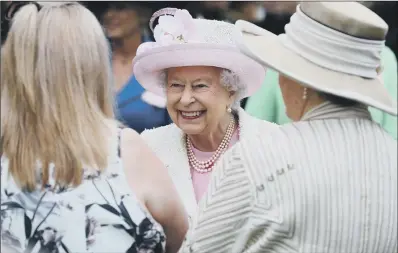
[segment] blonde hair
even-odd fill
[[[107,167],[108,151],[108,138],[111,124],[114,114],[111,81],[110,52],[108,43],[101,27],[94,15],[77,2],[41,3],[40,11],[34,4],[28,4],[20,8],[14,15],[8,36],[2,49],[1,56],[1,153],[9,159],[9,171],[21,188],[30,191],[36,190],[38,179],[44,187],[49,181],[49,165],[54,164],[54,178],[57,185],[80,185],[83,172],[83,166],[102,170]],[[41,177],[37,178],[37,164],[41,164]]]

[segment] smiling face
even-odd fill
[[[171,68],[167,70],[167,81],[166,85],[167,103],[167,109],[172,120],[183,132],[189,135],[193,135],[210,133],[217,130],[221,123],[229,120],[229,114],[226,109],[233,104],[234,98],[234,92],[227,91],[225,87],[220,82],[220,76],[222,69],[214,67],[200,66],[195,66],[191,67],[183,67]]]

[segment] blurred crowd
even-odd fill
[[[170,118],[165,108],[165,100],[145,90],[139,85],[132,72],[131,63],[136,54],[136,50],[141,43],[147,41],[153,41],[153,35],[149,28],[148,23],[152,13],[162,8],[171,7],[188,10],[194,18],[201,18],[227,21],[233,23],[239,19],[247,20],[275,34],[283,34],[285,25],[289,22],[291,14],[295,11],[298,2],[294,1],[288,2],[279,2],[267,1],[263,2],[245,1],[127,1],[84,1],[80,2],[93,12],[103,26],[112,48],[112,63],[114,75],[114,83],[117,93],[118,119],[126,125],[139,132],[171,123]],[[280,124],[290,122],[284,113],[283,103],[279,101],[279,105],[273,105],[267,113],[263,108],[260,112],[258,108],[265,105],[257,101],[277,101],[281,100],[277,85],[276,75],[270,71],[267,77],[268,89],[257,92],[257,97],[248,102],[251,98],[246,98],[241,101],[241,106],[254,116]],[[396,57],[398,53],[397,41],[398,35],[397,20],[398,6],[397,2],[375,2],[363,2],[382,17],[389,24],[389,31],[386,38],[386,46],[393,51]],[[7,22],[2,22],[2,41],[6,38],[7,29]],[[10,2],[1,2],[3,11]],[[392,63],[390,68],[396,68],[396,63]],[[392,93],[396,94],[396,87],[393,87]],[[273,86],[277,91],[269,91]],[[398,71],[393,71],[395,76]],[[395,136],[396,130],[393,130]]]
[[[142,22],[142,32],[147,34],[147,26],[149,19],[153,12],[162,8],[171,7],[186,9],[196,18],[200,18],[222,20],[233,22],[239,19],[243,19],[251,22],[276,34],[284,33],[284,27],[289,21],[291,14],[295,11],[298,1],[285,2],[271,1],[171,1],[167,2],[155,1],[116,2],[118,1],[100,2],[91,1],[85,3],[100,19],[105,8],[129,8],[138,10],[139,18]],[[363,3],[374,11],[384,19],[389,24],[389,32],[387,36],[386,45],[392,49],[397,55],[398,22],[396,14],[398,11],[398,5],[396,1],[386,2],[368,1]]]

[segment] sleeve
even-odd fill
[[[386,48],[385,53],[386,62],[385,62],[384,66],[386,66],[386,71],[383,77],[385,81],[385,86],[392,97],[394,101],[397,101],[397,68],[398,70],[397,64],[397,60],[393,52],[388,48]],[[397,140],[397,117],[389,114],[385,113],[383,115],[383,120],[382,124],[385,130],[391,134]]]
[[[265,120],[277,123],[275,122],[276,118],[275,111],[276,101],[275,90],[278,85],[278,74],[274,71],[268,69],[264,82],[258,91],[250,97],[248,99],[246,104],[245,109],[249,114],[259,119]]]
[[[397,60],[393,52],[386,46],[382,53],[382,64],[384,68],[383,73],[383,77],[384,85],[387,90],[389,94],[395,102],[397,99]],[[369,108],[373,119],[377,122],[389,133],[397,140],[397,117],[384,112],[375,108]]]
[[[286,114],[283,100],[281,92],[279,86],[278,78],[278,74],[275,70],[268,69],[266,75],[265,80],[261,87],[255,94],[248,98],[245,109],[249,114],[259,119],[264,120],[278,124],[284,124],[290,122]]]

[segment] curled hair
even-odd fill
[[[229,70],[225,69],[223,69],[220,74],[220,82],[228,91],[232,91],[236,92],[236,98],[231,108],[237,110],[240,106],[240,101],[242,98],[243,94],[245,94],[246,89],[246,85],[244,85],[241,81],[241,80],[237,74]]]
[[[107,167],[108,147],[108,140],[103,137],[108,135],[114,114],[111,81],[112,75],[109,59],[109,47],[101,26],[91,12],[76,2],[66,2],[51,3],[43,2],[38,9],[36,4],[27,4],[19,8],[13,16],[8,36],[2,48],[1,57],[1,135],[2,154],[9,159],[9,171],[21,188],[28,190],[35,190],[39,180],[44,186],[49,180],[49,166],[53,163],[55,182],[59,185],[78,185],[81,181],[83,166],[91,168],[102,169]],[[36,177],[38,162],[42,165],[41,178]]]
[[[246,85],[244,85],[238,75],[231,71],[227,69],[222,69],[221,73],[220,74],[220,82],[227,91],[234,91],[236,94],[234,103],[232,105],[232,109],[237,110],[240,106],[240,101],[243,97],[246,91]],[[167,82],[167,71],[162,71],[159,75],[159,84],[165,89]]]

